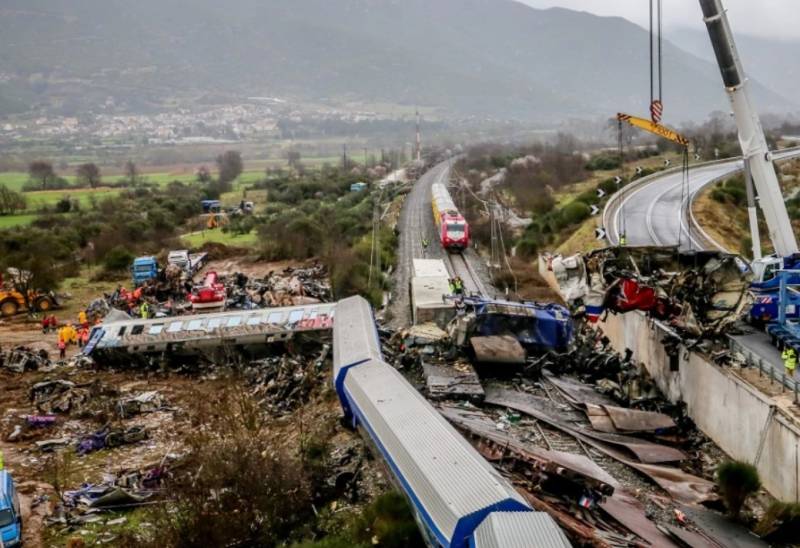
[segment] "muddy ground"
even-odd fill
[[[21,374],[0,368],[0,448],[4,455],[6,468],[12,472],[20,488],[25,547],[63,546],[68,538],[79,535],[89,546],[100,541],[83,528],[45,524],[45,518],[52,513],[58,498],[54,489],[53,453],[44,453],[34,446],[37,441],[68,436],[73,440],[65,450],[73,454],[66,489],[76,489],[80,484],[99,482],[104,474],[127,469],[146,469],[163,461],[165,456],[178,457],[186,450],[186,438],[198,424],[192,424],[192,411],[199,401],[207,400],[214,394],[233,386],[255,391],[243,378],[232,374],[225,367],[188,372],[122,370],[120,364],[114,364],[117,369],[79,367],[70,358],[81,352],[77,346],[68,347],[66,360],[50,371],[29,371]],[[30,387],[41,381],[63,379],[79,384],[96,381],[112,393],[131,395],[155,390],[165,399],[165,409],[124,419],[97,414],[58,414],[55,425],[25,432],[22,440],[8,441],[8,435],[25,422],[25,415],[42,414],[29,397]],[[330,379],[330,358],[327,359],[307,401],[294,411],[273,415],[268,426],[271,439],[281,439],[289,451],[300,451],[303,426],[330,424],[327,441],[332,453],[354,445],[364,448],[360,437],[340,424],[341,409]],[[20,315],[0,321],[0,349],[7,351],[20,346],[46,351],[54,362],[58,357],[56,333],[43,334],[38,320]],[[145,426],[149,434],[147,440],[111,449],[102,449],[84,456],[74,454],[75,439],[98,430],[110,419],[113,426]],[[239,256],[212,260],[198,277],[212,269],[223,275],[241,272],[252,277],[263,277],[290,267],[301,267],[307,264],[294,261],[266,262]],[[369,460],[362,467],[360,485],[364,503],[388,489],[388,482],[380,461]],[[318,343],[307,356],[300,359],[317,359],[320,347]],[[70,313],[55,311],[60,322],[78,320],[66,317]],[[131,513],[102,514],[103,522]],[[109,396],[107,404],[112,405],[115,398]]]

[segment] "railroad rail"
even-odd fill
[[[445,263],[452,277],[460,277],[464,283],[464,288],[467,294],[477,294],[484,297],[488,297],[489,293],[475,270],[468,259],[461,253],[447,253],[445,256]]]

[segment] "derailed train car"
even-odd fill
[[[549,515],[535,512],[502,476],[392,367],[383,361],[371,308],[363,298],[354,297],[338,302],[334,330],[334,384],[347,420],[355,427],[360,428],[375,450],[385,461],[397,486],[406,495],[428,544],[435,547],[502,546],[510,548],[525,548],[570,546],[565,536]]]
[[[614,247],[597,250],[581,255],[544,257],[564,298],[572,307],[583,310],[591,321],[596,321],[605,312],[619,313],[640,310],[657,319],[665,321],[692,336],[713,335],[721,333],[745,314],[751,302],[749,288],[752,273],[747,265],[739,256],[715,251],[682,252],[675,248],[647,247]]]
[[[458,251],[468,248],[470,241],[470,233],[469,226],[453,201],[445,185],[437,183],[432,185],[431,196],[433,215],[441,245],[448,250]]]

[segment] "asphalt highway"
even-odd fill
[[[689,205],[703,188],[720,180],[729,178],[743,169],[743,161],[738,159],[724,162],[691,166],[688,185],[683,185],[683,175],[680,170],[650,177],[647,182],[621,191],[612,198],[604,214],[604,223],[610,244],[617,245],[621,234],[627,234],[627,245],[635,246],[644,245],[667,246],[680,245],[682,250],[714,249],[719,247],[692,221]],[[780,160],[800,156],[800,149],[775,153],[775,159]]]

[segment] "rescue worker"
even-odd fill
[[[463,280],[459,277],[457,276],[454,281],[455,293],[455,294],[459,295],[463,295],[464,289],[463,284]]]
[[[66,341],[61,338],[59,338],[58,342],[59,356],[61,360],[65,359],[66,351]]]
[[[797,364],[797,355],[796,351],[792,346],[786,345],[781,355],[784,365],[786,371],[786,375],[791,378],[794,378],[794,374]]]
[[[84,326],[88,326],[88,320],[87,315],[85,311],[80,311],[78,317],[78,321],[79,325]]]
[[[147,301],[143,300],[140,306],[140,315],[142,319],[147,319],[149,315],[149,305]]]
[[[626,236],[624,233],[620,235],[619,240],[619,245],[622,246],[626,246],[627,241]]]
[[[0,471],[4,470],[4,456],[2,450],[0,450]]]
[[[80,344],[81,348],[85,347],[88,344],[90,336],[90,330],[87,326],[87,328],[84,328],[81,334]]]
[[[45,315],[41,321],[42,331],[43,334],[47,334],[49,331],[49,317]]]
[[[449,278],[451,279],[448,279],[449,290],[451,295],[456,294],[455,281],[453,278]]]

